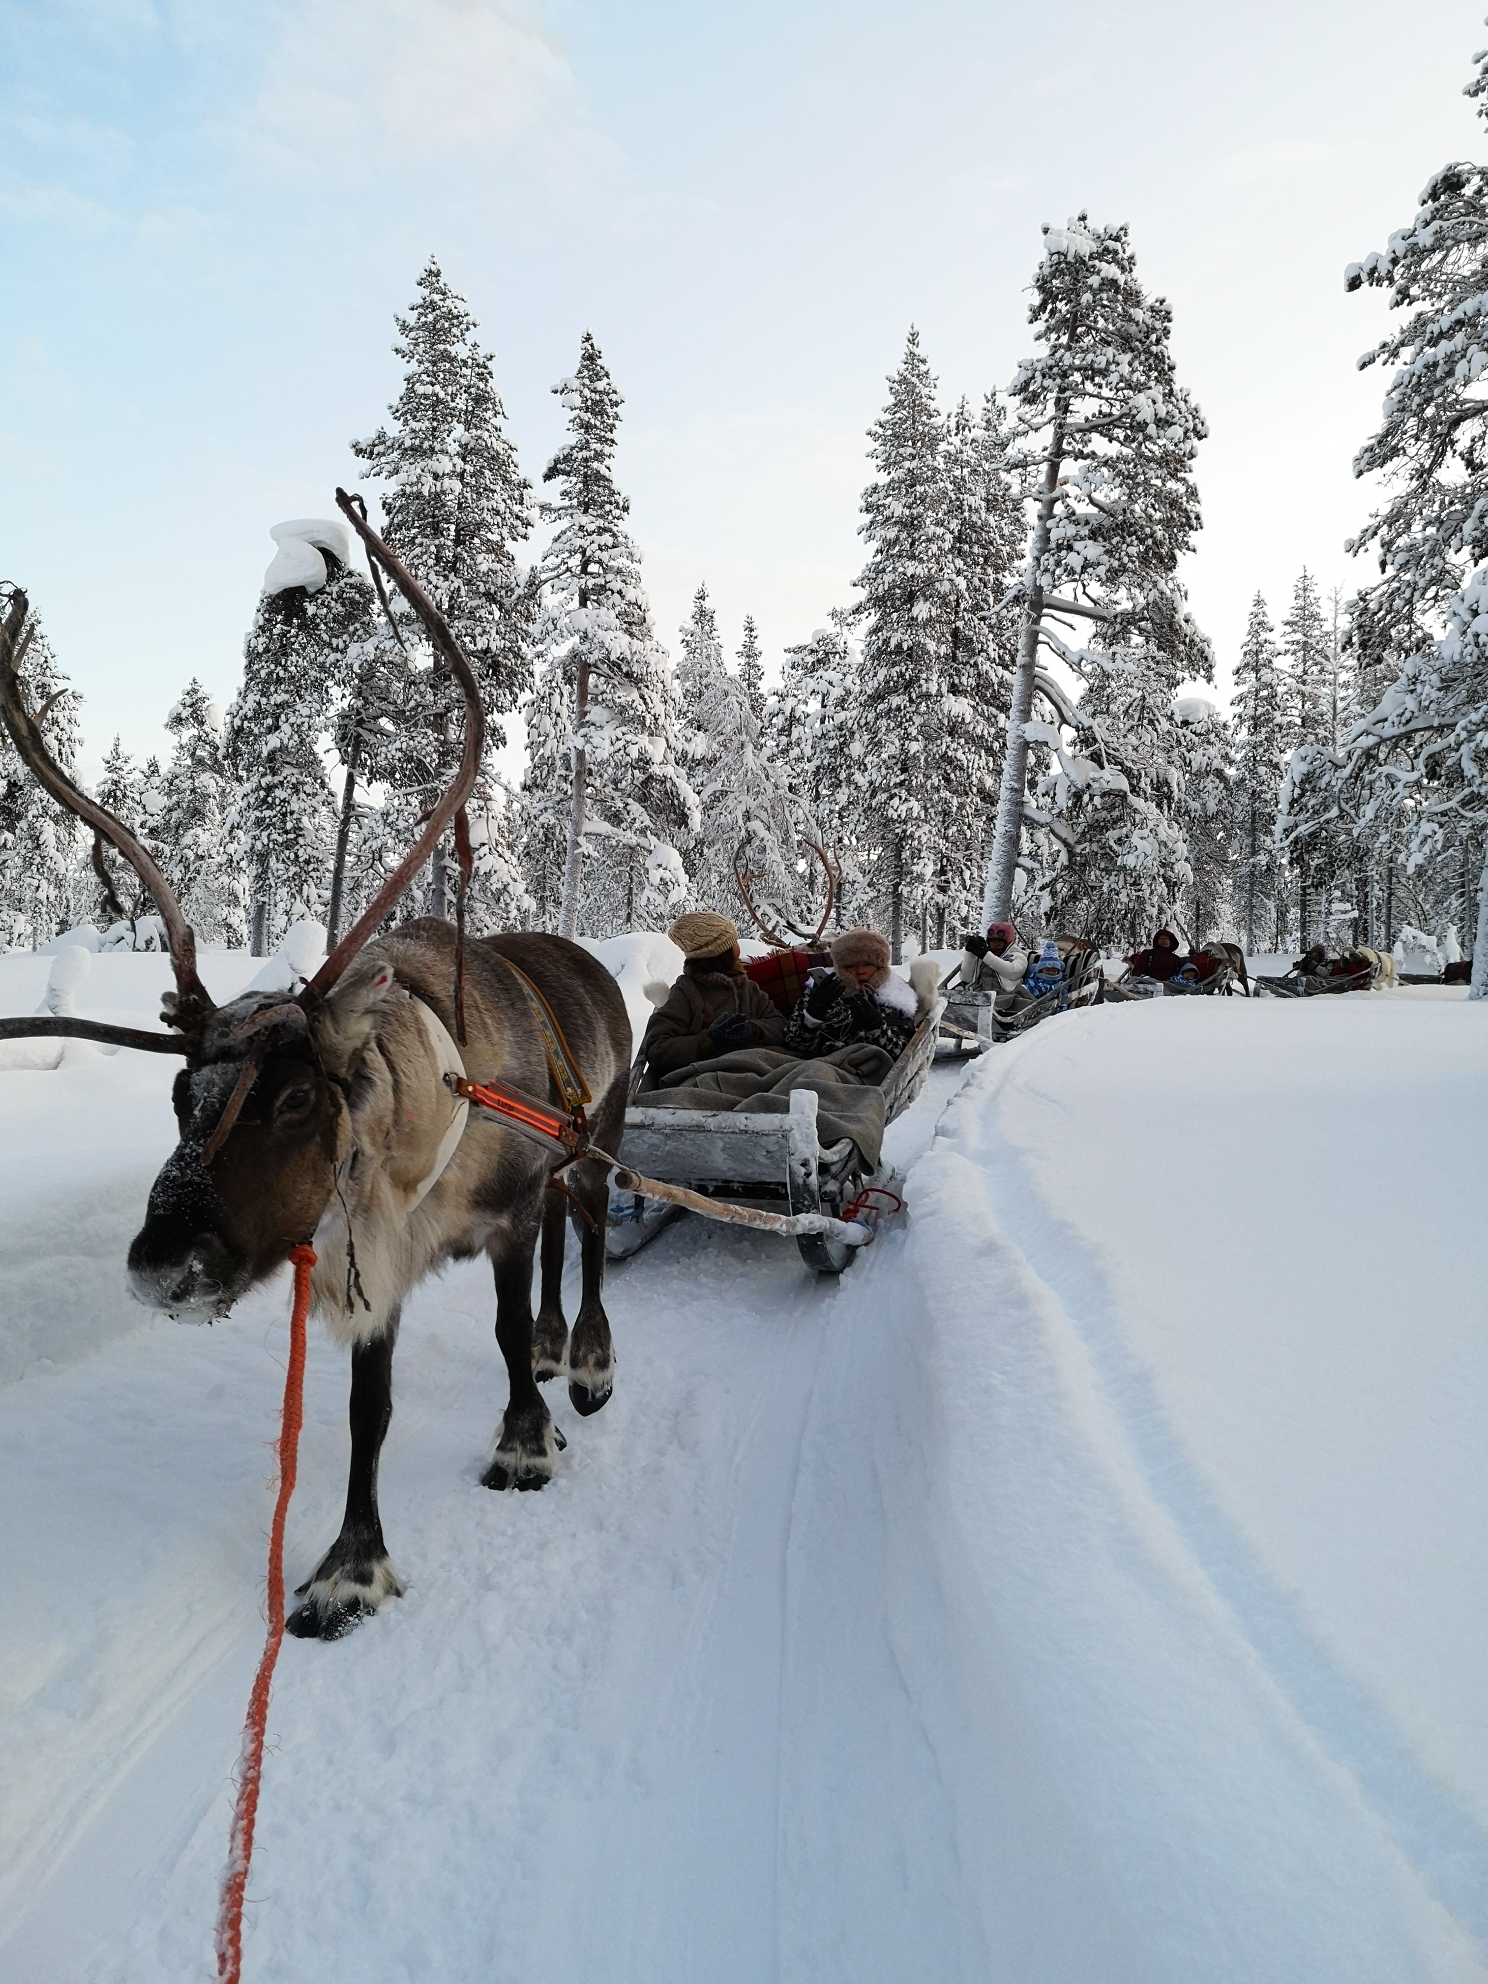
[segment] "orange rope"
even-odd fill
[[[279,1482],[270,1535],[267,1578],[268,1634],[250,1696],[239,1763],[238,1793],[230,1835],[229,1857],[222,1887],[216,1933],[217,1973],[223,1984],[240,1984],[242,1953],[242,1913],[251,1858],[272,1676],[285,1632],[283,1553],[285,1522],[296,1479],[297,1445],[302,1423],[302,1399],[311,1270],[317,1257],[309,1243],[299,1243],[289,1251],[295,1274],[290,1346],[278,1446]]]

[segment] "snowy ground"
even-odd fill
[[[381,1499],[408,1597],[338,1646],[287,1644],[276,1684],[246,1945],[250,1979],[887,1984],[920,1977],[1020,1984],[1356,1984],[1488,1977],[1488,1724],[1480,1676],[1488,1584],[1482,1129],[1488,1092],[1488,1013],[1430,990],[1303,1002],[1176,1001],[1069,1016],[968,1067],[941,1067],[889,1146],[910,1172],[911,1216],[835,1285],[810,1278],[786,1244],[681,1221],[608,1282],[620,1362],[614,1401],[588,1422],[553,1400],[571,1444],[544,1495],[493,1497],[475,1482],[504,1396],[487,1275],[468,1267],[425,1289],[405,1322]],[[8,1213],[0,1287],[0,1589],[0,1984],[184,1984],[207,1975],[242,1708],[261,1642],[260,1583],[288,1304],[282,1282],[209,1331],[148,1318],[120,1293],[122,1254],[170,1132],[170,1063],[73,1051],[57,1072],[0,1072],[0,1168]],[[315,1342],[288,1561],[298,1579],[335,1530],[345,1471],[345,1363]],[[164,975],[158,959],[97,957],[79,1010],[144,1019]],[[47,961],[0,958],[0,1011],[35,1007]],[[211,958],[205,976],[220,996],[250,975],[247,960]]]

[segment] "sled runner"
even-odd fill
[[[1369,990],[1375,983],[1378,967],[1367,961],[1354,970],[1332,970],[1326,973],[1302,973],[1294,969],[1280,976],[1258,977],[1253,981],[1257,990],[1276,997],[1308,997],[1322,994]]]
[[[646,1103],[656,1083],[639,1057],[634,1065],[621,1154],[625,1168],[612,1183],[606,1249],[611,1260],[623,1259],[638,1251],[687,1206],[628,1189],[622,1180],[636,1174],[710,1202],[726,1219],[755,1210],[802,1220],[821,1229],[793,1233],[803,1261],[817,1273],[839,1275],[869,1239],[878,1220],[897,1208],[896,1179],[885,1164],[871,1165],[850,1136],[822,1145],[819,1134],[820,1096],[808,1089],[790,1091],[788,1112],[762,1113],[740,1110],[680,1110]],[[885,1123],[894,1121],[920,1094],[933,1057],[943,1000],[936,998],[900,1057],[876,1086],[883,1099]]]

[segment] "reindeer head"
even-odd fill
[[[0,713],[23,759],[51,794],[109,840],[137,871],[166,926],[176,986],[162,1013],[170,1032],[154,1033],[59,1017],[0,1021],[0,1038],[61,1033],[185,1056],[172,1096],[181,1139],[152,1187],[145,1223],[129,1249],[131,1291],[150,1306],[200,1317],[224,1314],[243,1293],[274,1271],[319,1225],[351,1146],[350,1099],[377,1005],[392,985],[391,966],[373,956],[350,969],[454,818],[461,847],[462,808],[478,774],[485,728],[473,672],[443,616],[367,522],[357,503],[338,489],[337,502],[362,537],[381,592],[379,564],[386,568],[416,611],[465,692],[467,725],[461,766],[415,843],[364,913],[297,997],[257,991],[217,1008],[196,973],[194,934],[159,866],[118,820],[79,791],[52,758],[25,701],[18,668],[29,641],[27,597],[13,589],[0,631]]]

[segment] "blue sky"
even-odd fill
[[[1198,617],[1228,662],[1258,585],[1279,614],[1304,561],[1326,585],[1358,582],[1342,544],[1371,503],[1349,464],[1375,420],[1384,380],[1354,365],[1386,320],[1377,295],[1346,297],[1340,272],[1407,221],[1429,171],[1488,146],[1461,88],[1487,32],[1475,7],[1348,0],[1028,5],[942,0],[889,4],[407,0],[9,0],[0,11],[0,212],[6,309],[0,327],[0,573],[26,584],[77,687],[92,761],[118,729],[133,750],[161,748],[163,714],[192,673],[228,697],[277,520],[327,511],[335,484],[355,474],[348,439],[374,429],[398,385],[392,322],[431,250],[480,317],[525,469],[536,482],[563,429],[551,388],[591,326],[627,401],[619,462],[661,637],[671,648],[696,584],[709,584],[731,643],[753,610],[771,662],[851,596],[867,429],[914,321],[947,400],[1006,383],[1028,346],[1025,293],[1044,223],[1079,210],[1130,224],[1143,278],[1174,305],[1177,362],[1213,430],[1197,465],[1206,526],[1186,574]]]

